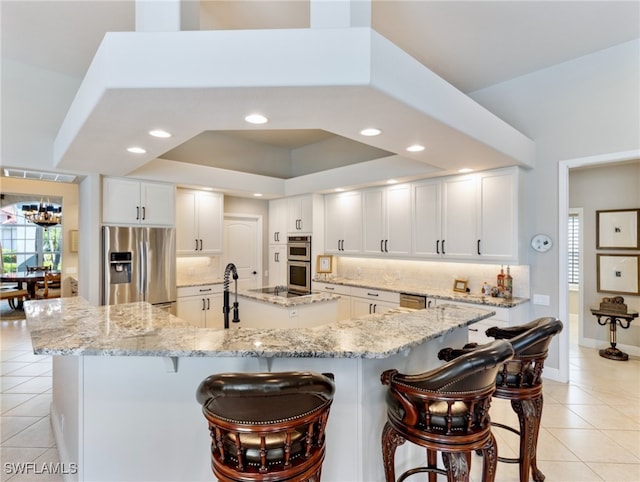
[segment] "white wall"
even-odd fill
[[[633,150],[640,148],[640,88],[640,40],[635,40],[472,93],[470,96],[536,142],[536,167],[525,176],[530,195],[526,219],[526,231],[529,238],[537,232],[548,233],[557,242],[559,228],[558,163],[564,160]],[[560,290],[558,276],[559,253],[557,243],[551,251],[543,254],[530,251],[529,258],[532,292],[551,296],[550,306],[532,305],[532,317],[559,316],[559,296]],[[559,367],[557,341],[552,347],[546,366]],[[566,329],[561,336],[569,336]]]

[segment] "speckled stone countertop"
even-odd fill
[[[417,311],[398,309],[388,313],[337,322],[312,328],[288,329],[260,329],[239,327],[227,330],[195,327],[180,319],[144,302],[110,306],[94,306],[78,297],[25,302],[25,311],[35,354],[64,355],[194,357],[306,357],[329,358],[386,358],[456,329],[492,316],[496,313],[485,309],[465,308],[448,305]]]
[[[510,308],[529,301],[529,298],[515,298],[508,299],[493,297],[485,297],[480,295],[472,294],[459,293],[452,290],[442,290],[434,289],[415,284],[398,281],[391,283],[377,282],[370,280],[356,280],[348,278],[340,278],[336,277],[327,279],[318,278],[313,281],[354,287],[380,290],[418,295],[423,295],[431,298],[484,305],[492,307],[497,307]]]
[[[336,301],[340,298],[340,295],[319,292],[306,295],[296,296],[291,298],[287,298],[283,296],[278,296],[274,294],[264,293],[248,290],[238,292],[239,297],[242,297],[276,305],[284,308],[293,306],[297,306],[323,302]]]

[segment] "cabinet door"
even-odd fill
[[[287,198],[288,214],[288,232],[293,233],[311,233],[313,228],[313,200],[311,196],[296,196],[298,197]]]
[[[328,195],[325,198],[325,251],[329,253],[342,254],[359,254],[362,250],[362,197],[359,191]]]
[[[288,214],[288,203],[286,199],[280,199],[276,200],[269,201],[269,244],[287,244],[287,234],[288,226],[287,228]]]
[[[173,226],[175,223],[175,186],[167,184],[142,182],[140,183],[141,194],[141,214],[140,212],[141,223],[149,225],[158,225]]]
[[[222,310],[223,304],[223,294],[213,294],[206,297],[206,308],[205,312],[206,314],[205,327],[207,328],[224,329],[224,318]]]
[[[385,200],[383,189],[365,190],[363,196],[363,202],[364,206],[363,213],[363,252],[367,254],[374,254],[381,255],[384,251],[384,240],[385,236],[383,223]]]
[[[103,223],[110,224],[120,224],[131,225],[140,223],[142,205],[140,199],[140,182],[135,180],[115,178],[108,177],[103,179]]]
[[[441,180],[422,182],[413,186],[413,207],[412,211],[413,225],[412,229],[413,239],[413,254],[417,256],[426,257],[437,257],[441,255],[440,245],[442,237],[441,226],[441,214],[442,210],[441,201]]]
[[[368,299],[355,297],[351,297],[351,318],[357,318],[369,315],[373,313],[374,302]]]
[[[199,191],[197,201],[197,216],[198,238],[201,240],[200,245],[200,254],[207,255],[222,253],[223,239],[223,197],[220,193],[205,191]]]
[[[205,327],[206,300],[205,297],[197,296],[190,297],[181,297],[177,298],[177,316],[182,319],[198,327]]]
[[[477,179],[475,175],[450,178],[443,180],[443,213],[441,249],[445,257],[458,258],[477,258],[477,243],[478,239],[477,230]]]
[[[178,256],[183,255],[195,254],[199,252],[200,246],[197,230],[197,216],[196,212],[197,208],[197,191],[182,189],[178,189],[176,195],[176,210],[177,214],[176,227],[176,253]]]
[[[287,285],[287,269],[286,246],[280,245],[269,245],[269,286],[283,286]]]
[[[384,250],[386,254],[395,255],[408,255],[411,251],[411,194],[410,185],[406,184],[387,188],[385,192],[386,198],[385,206],[386,210],[385,215],[385,234]]]
[[[517,172],[513,170],[500,170],[492,172],[480,173],[479,178],[479,237],[480,241],[479,252],[480,257],[484,259],[494,259],[498,261],[512,261],[517,259],[518,253],[518,225]]]

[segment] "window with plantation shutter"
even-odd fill
[[[580,217],[577,213],[572,212],[569,214],[568,225],[568,281],[570,285],[579,285],[580,281],[580,238],[581,234]]]

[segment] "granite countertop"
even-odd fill
[[[227,330],[196,327],[145,302],[106,306],[94,306],[79,297],[24,302],[25,311],[35,354],[62,355],[192,357],[307,357],[330,358],[386,358],[456,329],[493,316],[495,312],[484,309],[466,308],[449,305],[414,311],[399,309],[384,314],[372,315],[311,328],[287,329],[261,329],[240,327]]]
[[[484,305],[492,307],[497,307],[510,308],[529,301],[528,298],[515,297],[510,299],[490,297],[467,293],[458,293],[451,290],[434,289],[410,283],[404,283],[400,281],[395,281],[392,283],[378,282],[371,280],[356,280],[349,278],[344,278],[337,277],[326,279],[318,278],[314,280],[318,282],[362,288],[382,290],[393,292],[427,296],[431,298]]]
[[[249,290],[238,291],[238,297],[243,297],[257,301],[273,304],[284,308],[294,306],[306,305],[324,302],[335,301],[339,299],[340,295],[331,294],[331,293],[318,292],[307,295],[296,296],[291,298],[288,298],[284,296],[278,296],[272,293],[265,293]]]

